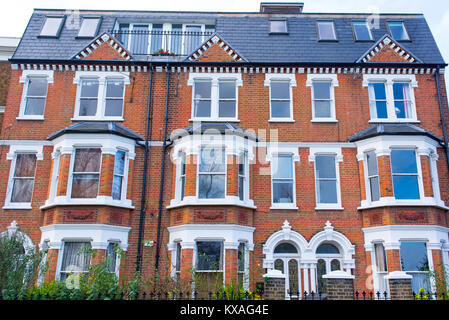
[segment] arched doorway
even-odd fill
[[[342,270],[342,255],[340,251],[337,246],[331,243],[323,243],[319,245],[316,251],[317,265],[317,291],[320,293],[326,293],[326,282],[322,276],[332,271]]]
[[[298,250],[295,245],[289,242],[282,242],[276,246],[273,253],[274,263],[274,269],[281,271],[285,276],[286,297],[296,298],[300,295],[301,281],[299,265],[300,255]]]

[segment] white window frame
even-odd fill
[[[381,118],[371,118],[371,103],[369,107],[370,118],[369,123],[417,123],[421,122],[417,118],[416,103],[413,89],[418,87],[418,83],[415,75],[407,74],[409,75],[368,74],[364,74],[363,79],[362,86],[368,88],[369,83],[378,83],[380,82],[385,83],[387,110],[388,118],[383,119]],[[402,83],[409,83],[409,87],[411,110],[411,118],[397,118],[394,104],[393,85],[395,82]],[[370,96],[370,92],[368,89],[369,100],[374,102],[375,98]]]
[[[416,147],[410,147],[404,146],[400,147],[394,146],[389,149],[390,155],[390,168],[391,182],[393,190],[393,196],[396,201],[418,201],[424,198],[424,188],[422,174],[422,166],[420,156]],[[393,177],[394,175],[401,176],[416,176],[418,185],[419,199],[396,199],[395,195]],[[392,159],[391,158],[391,150],[405,150],[414,151],[416,162],[417,169],[417,173],[393,173],[393,167],[391,163]]]
[[[44,120],[45,106],[43,111],[42,115],[25,115],[25,111],[27,100],[27,96],[29,80],[31,78],[45,78],[47,81],[47,90],[46,94],[45,105],[47,101],[49,85],[54,83],[54,70],[23,70],[22,75],[19,79],[19,83],[23,84],[23,88],[21,100],[20,105],[19,116],[15,119],[22,120]]]
[[[92,71],[77,71],[74,78],[74,82],[77,86],[76,98],[74,116],[71,120],[81,121],[100,121],[104,120],[113,121],[124,121],[126,86],[130,84],[129,72],[108,72],[98,71],[100,72]],[[123,97],[122,116],[105,116],[106,100],[106,88],[108,80],[120,80],[124,81]],[[96,114],[93,116],[79,116],[80,107],[80,103],[82,80],[98,80],[99,82]]]
[[[11,145],[8,153],[6,157],[7,160],[11,160],[11,163],[7,187],[5,199],[5,203],[2,209],[32,209],[31,205],[32,201],[28,202],[11,202],[14,175],[16,166],[17,154],[23,154],[25,153],[36,154],[36,165],[34,177],[33,192],[34,193],[36,182],[36,177],[38,170],[38,161],[43,160],[43,145],[35,144],[36,145],[29,144],[31,145]]]
[[[311,122],[339,122],[336,118],[335,95],[335,87],[339,87],[339,83],[337,74],[307,74],[306,86],[311,88],[312,108],[312,118]],[[315,103],[313,83],[315,82],[330,82],[330,113],[331,113],[330,117],[315,117]]]
[[[189,78],[187,84],[192,87],[191,117],[188,121],[199,121],[222,122],[239,122],[238,115],[239,104],[238,97],[238,87],[241,87],[243,85],[241,73],[189,73]],[[236,104],[235,117],[219,117],[219,81],[224,81],[226,80],[235,81],[235,88],[236,92],[235,97]],[[195,107],[194,84],[198,79],[198,81],[205,80],[211,81],[211,112],[210,117],[195,117]]]
[[[70,160],[70,165],[68,183],[67,193],[67,197],[68,197],[73,200],[77,199],[77,200],[85,199],[83,200],[96,199],[99,195],[100,191],[101,179],[102,166],[103,158],[103,153],[101,149],[101,146],[97,145],[89,146],[81,146],[81,145],[73,148],[73,149]],[[74,172],[74,167],[75,163],[76,151],[79,149],[99,149],[100,151],[100,162],[98,174],[98,182],[97,196],[93,198],[73,198],[72,195],[73,180],[74,174],[79,174]],[[84,172],[80,174],[97,174],[96,172]]]
[[[381,197],[380,186],[380,179],[378,161],[377,156],[378,158],[377,152],[376,154],[375,150],[371,149],[372,150],[367,150],[364,152],[363,159],[364,176],[365,186],[366,197],[367,201],[374,203],[378,202],[379,201]],[[376,157],[377,171],[377,175],[369,176],[368,167],[368,162],[367,158],[369,152],[374,152]],[[379,200],[375,201],[372,200],[371,195],[371,189],[370,178],[375,177],[377,176],[379,180]]]
[[[115,274],[119,279],[120,270],[121,254],[120,252],[116,252],[115,270],[111,273],[115,273]],[[120,249],[120,242],[115,240],[109,240],[107,243],[108,247],[110,244],[114,244],[116,248],[117,251],[119,247]],[[107,250],[107,246],[105,252],[105,258],[106,256]]]
[[[341,197],[341,185],[340,168],[339,163],[343,161],[343,157],[341,147],[336,147],[317,146],[313,147],[310,147],[309,162],[314,162],[314,179],[315,193],[316,205],[315,210],[345,210],[342,206]],[[317,183],[316,167],[315,158],[319,155],[330,156],[334,156],[335,160],[336,180],[337,203],[330,203],[332,204],[324,203],[317,203],[319,188],[318,190]]]
[[[359,20],[354,20],[356,21],[352,21],[351,23],[353,30],[355,40],[359,42],[369,41],[373,41],[373,38],[371,28],[367,21]],[[355,25],[356,24],[361,24],[361,23],[365,24],[369,34],[370,38],[371,39],[358,39],[356,30]]]
[[[269,89],[269,111],[270,115],[269,122],[295,122],[293,112],[293,90],[292,88],[297,86],[296,78],[295,74],[271,73],[266,73],[265,77],[264,86],[267,86]],[[271,96],[271,81],[289,82],[290,86],[290,117],[272,117]]]
[[[388,28],[389,34],[395,41],[410,41],[410,37],[404,23],[405,22],[400,20],[398,21],[387,21],[386,23]],[[392,32],[390,27],[390,23],[401,23],[402,25],[403,30],[406,37],[405,39],[395,39]]]
[[[129,167],[129,151],[126,149],[122,147],[117,147],[116,152],[120,151],[125,153],[124,168],[124,170],[123,175],[116,174],[115,169],[115,155],[114,158],[114,165],[113,180],[115,176],[121,176],[122,180],[121,190],[120,199],[117,199],[117,201],[125,201],[127,196],[127,191]],[[111,192],[111,196],[112,198],[112,194]]]
[[[271,203],[270,210],[285,209],[298,210],[297,204],[296,189],[296,185],[297,181],[296,176],[296,163],[300,161],[299,151],[297,147],[289,147],[272,145],[268,147],[266,161],[270,163],[270,179],[271,199]],[[273,203],[273,175],[274,171],[273,164],[273,157],[276,157],[280,155],[288,155],[292,157],[292,161],[293,197],[293,203]]]
[[[200,147],[198,155],[197,167],[196,178],[196,197],[201,201],[218,201],[226,199],[227,195],[227,190],[228,172],[227,168],[228,162],[226,149],[224,145],[222,146],[217,146],[205,145]],[[200,175],[224,175],[224,198],[199,198],[200,187],[199,189],[200,183]],[[200,172],[201,153],[203,149],[212,149],[219,150],[224,153],[224,166],[225,170],[222,172]]]
[[[78,242],[89,243],[91,247],[91,250],[93,250],[92,246],[93,244],[90,238],[75,238],[73,239],[64,239],[61,244],[61,248],[59,251],[57,265],[56,280],[60,280],[61,278],[61,273],[65,273],[62,269],[64,254],[66,243],[74,242]],[[89,267],[91,266],[93,262],[93,258],[91,254]],[[88,270],[86,271],[76,271],[77,274],[86,273],[88,272]]]

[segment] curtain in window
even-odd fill
[[[379,243],[380,244],[375,244],[375,254],[377,266],[377,271],[380,272],[386,272],[387,270],[387,266],[385,252],[383,245]]]
[[[62,263],[61,268],[61,280],[65,280],[69,275],[71,273],[84,272],[88,271],[91,259],[91,254],[89,250],[91,248],[91,244],[88,242],[65,242],[64,246],[64,250]]]
[[[36,154],[17,154],[13,180],[13,186],[11,198],[11,202],[31,202],[34,183],[35,170],[36,166]]]
[[[71,198],[96,198],[98,193],[99,181],[99,175],[101,160],[101,149],[97,148],[88,148],[84,149],[76,149],[75,156],[73,174],[72,189]]]

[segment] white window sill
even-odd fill
[[[319,211],[322,210],[344,210],[344,209],[341,205],[337,204],[317,204],[315,208],[315,210]]]
[[[16,117],[17,120],[45,120],[44,116],[42,115],[24,115]]]
[[[227,196],[226,198],[218,199],[200,199],[194,196],[187,196],[181,201],[174,199],[171,200],[170,205],[165,208],[169,209],[176,208],[184,206],[192,206],[223,205],[227,205],[236,206],[253,209],[257,209],[252,200],[241,201],[238,197],[234,196]]]
[[[71,121],[124,121],[126,120],[122,117],[75,117],[71,118]]]
[[[444,201],[429,197],[417,200],[397,200],[393,197],[385,197],[377,201],[372,202],[365,200],[362,201],[360,206],[356,209],[361,210],[375,208],[390,206],[406,206],[410,207],[417,206],[432,206],[441,208],[445,210],[449,210],[449,208],[445,205]]]
[[[240,120],[236,118],[217,118],[212,119],[210,118],[192,118],[187,121],[192,122],[240,122]]]
[[[293,119],[289,118],[271,118],[267,121],[270,123],[292,123],[297,122]]]
[[[39,208],[44,209],[50,208],[56,206],[60,206],[87,205],[91,205],[108,206],[125,208],[132,209],[136,208],[132,205],[132,201],[128,199],[124,200],[114,200],[109,196],[98,196],[97,198],[85,199],[73,199],[69,197],[65,196],[60,196],[51,200],[47,200],[44,205]]]
[[[369,123],[420,123],[422,122],[416,119],[372,119],[367,122]]]
[[[17,209],[28,210],[32,209],[31,203],[8,203],[3,206],[2,209]]]
[[[329,118],[315,118],[310,121],[313,123],[338,123],[338,120],[337,119]]]
[[[297,210],[299,209],[296,205],[295,203],[272,203],[270,210]]]

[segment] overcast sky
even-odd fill
[[[153,1],[93,0],[14,0],[8,2],[9,6],[0,11],[0,36],[10,36],[21,37],[34,8],[81,9],[106,9],[129,10],[200,11],[233,11],[258,12],[261,0],[224,0],[220,1],[202,0],[177,0]],[[357,13],[373,12],[388,13],[420,13],[424,14],[446,62],[449,62],[449,0],[339,0],[304,0],[304,12],[327,12],[336,13],[340,12]],[[268,2],[283,2],[274,0],[264,0]]]

